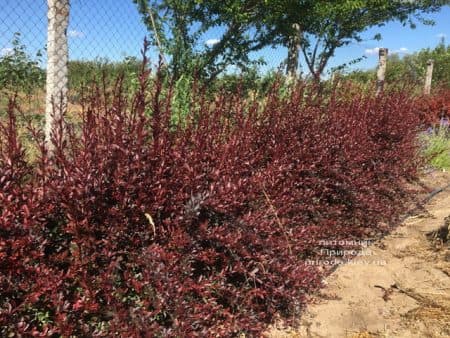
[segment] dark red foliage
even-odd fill
[[[80,123],[55,127],[54,156],[48,157],[40,140],[41,158],[32,165],[28,164],[18,140],[13,105],[9,109],[9,121],[1,124],[0,183],[0,335],[7,336],[9,332],[37,336],[171,336],[178,337],[235,336],[242,332],[257,337],[278,314],[289,321],[302,309],[305,294],[319,287],[322,274],[306,261],[320,256],[319,240],[367,238],[369,232],[386,231],[379,223],[393,221],[402,209],[407,195],[403,182],[416,176],[416,136],[419,120],[412,108],[414,103],[406,94],[398,92],[377,98],[342,87],[327,95],[313,95],[310,88],[300,85],[285,99],[280,98],[277,87],[273,88],[264,106],[245,102],[237,96],[208,99],[197,92],[185,127],[170,125],[170,91],[162,87],[163,80],[157,76],[148,95],[148,74],[145,70],[140,78],[141,88],[130,102],[122,92],[120,81],[110,93],[94,88],[85,99]]]
[[[430,95],[424,95],[417,99],[416,109],[418,113],[423,124],[428,127],[432,126],[432,127],[440,125],[442,119],[450,119],[450,89],[446,88],[438,88]]]

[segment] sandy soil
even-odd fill
[[[341,266],[325,280],[326,287],[318,294],[312,296],[311,303],[301,317],[300,328],[294,330],[278,328],[273,328],[268,335],[272,338],[291,337],[418,337],[450,337],[450,242],[445,243],[436,236],[426,234],[440,228],[446,222],[445,218],[450,215],[450,187],[429,201],[421,212],[408,218],[391,234],[362,250],[364,254]],[[427,185],[442,186],[450,183],[450,175],[446,173],[431,173],[426,177]]]

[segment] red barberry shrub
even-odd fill
[[[38,133],[34,132],[41,154],[36,163],[28,164],[16,135],[12,105],[9,114],[9,122],[2,124],[0,170],[0,258],[0,326],[2,336],[14,332],[38,336],[117,336],[130,337],[153,336],[235,336],[243,332],[257,337],[278,314],[289,321],[303,308],[305,294],[319,287],[322,276],[318,269],[307,261],[320,258],[322,247],[343,248],[343,244],[319,244],[324,240],[360,239],[386,229],[379,226],[381,222],[390,222],[401,212],[408,194],[404,181],[415,177],[418,163],[416,137],[420,120],[412,109],[414,102],[403,92],[393,92],[378,98],[357,92],[349,86],[336,87],[331,94],[317,94],[308,85],[299,85],[288,95],[280,96],[277,85],[271,90],[264,105],[245,101],[237,94],[222,93],[211,99],[195,88],[191,109],[184,122],[174,125],[171,118],[171,89],[165,87],[161,73],[151,79],[144,63],[138,93],[131,99],[123,92],[120,78],[114,88],[100,90],[95,85],[83,99],[83,111],[74,124],[58,121],[54,131],[52,156],[48,156]]]
[[[415,108],[419,115],[424,126],[427,127],[433,127],[437,126],[441,123],[442,119],[450,119],[450,89],[443,87],[437,89],[430,95],[423,95],[417,98],[417,103]]]
[[[19,140],[16,116],[14,112],[16,101],[14,97],[9,103],[6,119],[0,121],[0,259],[0,335],[7,336],[12,333],[31,332],[34,328],[35,314],[32,307],[27,305],[35,302],[39,296],[34,283],[46,274],[45,267],[40,264],[42,255],[42,243],[39,239],[38,231],[39,227],[36,212],[38,208],[38,201],[33,184],[33,169],[25,159],[25,152]],[[46,327],[39,328],[45,331]]]

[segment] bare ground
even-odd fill
[[[406,219],[394,232],[363,250],[364,254],[341,266],[325,280],[326,287],[312,297],[310,304],[302,315],[299,329],[272,328],[268,334],[270,338],[293,337],[412,337],[450,337],[450,242],[444,243],[436,233],[427,236],[427,234],[438,229],[444,225],[446,216],[450,216],[450,187],[438,194],[426,204],[425,209],[419,213]],[[434,173],[427,175],[426,183],[434,187],[448,185],[450,181],[449,173]]]

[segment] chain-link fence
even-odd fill
[[[45,93],[60,93],[69,88],[69,106],[76,105],[79,88],[90,79],[97,77],[105,70],[113,76],[124,69],[137,65],[144,38],[148,32],[134,3],[130,0],[71,0],[69,5],[69,0],[0,0],[0,92],[0,111],[4,111],[9,94],[16,92],[22,101],[22,108],[40,115],[45,111]]]
[[[148,34],[148,28],[144,23],[135,3],[130,0],[0,0],[0,115],[5,113],[8,97],[17,91],[22,110],[33,113],[37,118],[41,118],[52,109],[51,103],[61,93],[70,110],[79,108],[80,89],[92,79],[100,79],[105,72],[112,79],[122,72],[129,76],[128,83],[135,82],[144,39]],[[282,48],[272,49],[268,47],[263,51],[251,56],[257,58],[263,54],[267,64],[261,66],[262,71],[279,68],[285,52]],[[157,49],[149,50],[149,58],[156,63],[158,60]],[[219,36],[205,36],[204,45],[216,41]]]

